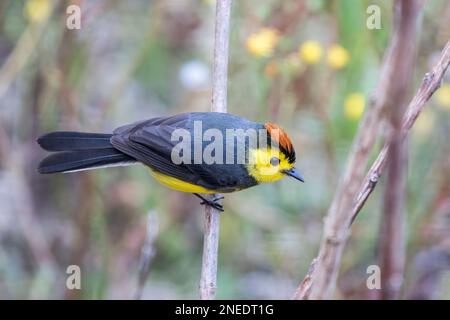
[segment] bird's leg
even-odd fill
[[[218,201],[224,198],[223,196],[219,195],[219,196],[212,199],[211,200],[204,197],[197,193],[192,193],[197,197],[199,198],[203,201],[199,204],[206,205],[208,205],[222,212],[224,211],[223,207]]]
[[[217,196],[213,198],[212,201],[215,202],[219,201],[220,200],[224,199],[224,196],[219,194],[220,195],[215,195]]]

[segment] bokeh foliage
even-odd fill
[[[147,215],[157,216],[159,233],[155,243],[156,254],[142,298],[196,298],[202,255],[202,209],[194,197],[169,190],[157,184],[141,166],[101,170],[78,174],[39,176],[34,169],[44,154],[34,141],[42,133],[53,130],[71,130],[109,132],[119,125],[160,115],[210,110],[210,82],[214,25],[214,0],[100,1],[1,0],[0,5],[0,264],[0,298],[132,298],[136,289],[140,251],[145,239]],[[317,253],[322,227],[322,219],[328,208],[362,114],[377,84],[381,61],[390,36],[392,7],[389,1],[317,0],[294,1],[264,0],[260,1],[235,1],[233,6],[229,70],[229,112],[262,122],[271,121],[281,124],[295,141],[298,163],[306,178],[306,185],[288,179],[225,196],[226,212],[222,215],[218,280],[218,298],[290,298]],[[428,268],[419,258],[437,250],[445,252],[433,260],[444,277],[437,287],[436,298],[450,298],[448,270],[450,251],[450,149],[447,139],[450,132],[450,83],[448,78],[420,117],[409,142],[408,187],[407,193],[408,261],[404,297],[420,292],[418,280]],[[365,287],[367,266],[376,263],[376,243],[382,193],[376,190],[355,223],[351,240],[345,254],[337,292],[338,298],[370,298],[372,293]],[[432,0],[425,3],[415,74],[415,89],[449,37],[450,4],[443,0]],[[65,288],[66,268],[72,264],[80,265],[82,272],[82,291],[70,291]],[[65,9],[70,3],[82,7],[82,29],[67,30]],[[373,3],[381,8],[382,26],[381,30],[368,30],[366,8]]]

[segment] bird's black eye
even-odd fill
[[[270,164],[273,166],[278,166],[280,162],[280,159],[276,157],[272,157],[270,160]]]

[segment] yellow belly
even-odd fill
[[[206,189],[204,187],[189,183],[173,177],[162,174],[153,170],[150,170],[152,176],[162,184],[168,187],[182,192],[195,193],[212,194],[217,192],[215,191]]]

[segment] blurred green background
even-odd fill
[[[202,252],[203,210],[194,196],[169,190],[155,182],[142,166],[96,170],[86,173],[39,176],[35,167],[45,154],[34,141],[40,134],[54,130],[110,132],[119,125],[160,115],[210,110],[212,57],[215,4],[213,0],[98,1],[0,0],[0,299],[130,299],[136,296],[141,252],[146,238],[147,220],[159,233],[147,243],[155,252],[142,294],[143,299],[197,298]],[[282,125],[292,138],[297,152],[298,164],[305,176],[306,185],[289,179],[228,195],[224,202],[226,210],[221,219],[217,298],[291,298],[317,252],[322,231],[322,221],[330,203],[364,109],[377,84],[380,65],[391,31],[392,3],[388,1],[262,0],[258,1],[234,1],[231,20],[228,103],[229,112],[260,122],[271,121]],[[450,121],[450,80],[448,76],[417,121],[409,142],[409,161],[407,195],[407,261],[404,297],[450,298]],[[337,298],[371,298],[372,292],[366,288],[366,267],[376,263],[376,243],[381,205],[380,184],[353,226],[353,233],[345,253],[338,283]],[[430,0],[424,6],[414,84],[415,89],[450,37],[450,2],[443,0]],[[81,290],[67,290],[66,285],[66,267],[79,264],[82,276]],[[381,8],[381,30],[370,30],[366,27],[367,7],[373,3]],[[81,30],[68,30],[66,8],[72,3],[81,7]]]

